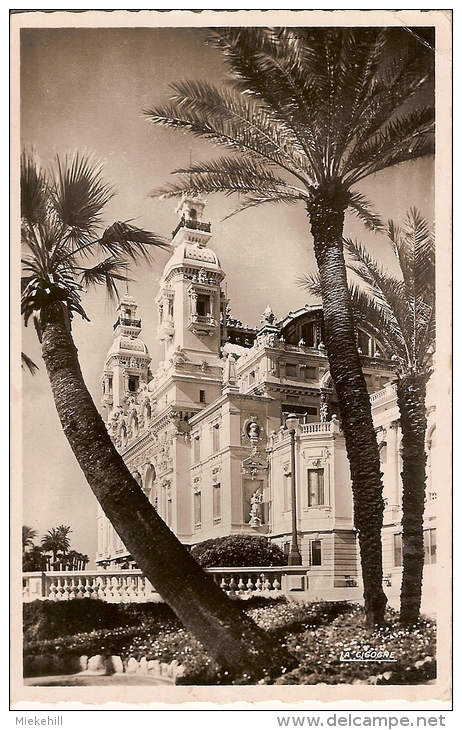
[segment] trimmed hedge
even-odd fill
[[[26,642],[32,642],[55,639],[70,636],[77,634],[127,627],[137,627],[146,622],[156,623],[165,620],[179,622],[174,613],[167,604],[157,603],[136,604],[108,603],[99,599],[82,598],[77,600],[63,601],[37,600],[23,605],[23,615],[24,637]]]
[[[207,540],[192,547],[191,554],[202,567],[266,567],[287,565],[287,558],[278,546],[269,542],[265,536],[243,535],[233,535]]]

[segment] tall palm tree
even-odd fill
[[[34,541],[37,535],[37,531],[31,527],[23,524],[22,529],[22,544],[23,554],[27,548],[34,546]]]
[[[70,526],[61,525],[56,528],[56,531],[59,536],[61,540],[61,552],[66,555],[69,551],[70,545],[70,540],[68,536],[72,531]]]
[[[397,397],[402,435],[402,510],[403,568],[401,592],[400,621],[407,625],[415,624],[419,617],[424,559],[423,530],[426,472],[425,436],[427,427],[426,406],[426,385],[431,374],[435,342],[435,250],[434,237],[426,220],[415,208],[408,212],[404,225],[400,227],[390,220],[387,233],[401,275],[396,276],[382,269],[359,242],[348,240],[344,241],[352,262],[350,266],[366,286],[366,290],[353,286],[351,290],[352,302],[356,320],[368,325],[384,344],[388,355],[395,364],[397,379]]]
[[[63,536],[57,528],[51,528],[42,539],[41,543],[42,549],[48,552],[52,552],[53,563],[56,563],[57,559],[57,554],[65,548],[65,539],[63,542]]]
[[[332,377],[336,388],[352,478],[355,522],[359,535],[367,623],[382,623],[386,601],[382,586],[381,526],[384,517],[379,458],[368,394],[355,341],[354,324],[350,306],[342,239],[346,208],[359,215],[370,228],[380,224],[356,186],[367,177],[386,168],[433,153],[433,101],[425,102],[420,96],[431,83],[433,58],[428,42],[422,43],[416,28],[412,35],[403,29],[369,28],[225,28],[214,31],[214,37],[232,72],[232,80],[220,90],[207,82],[185,81],[173,84],[171,102],[145,112],[150,121],[173,129],[189,131],[227,149],[232,153],[176,171],[179,181],[153,193],[164,197],[216,192],[243,196],[236,212],[268,202],[303,203],[309,218],[322,289],[327,351]]]
[[[36,311],[35,322],[56,408],[65,434],[91,488],[109,520],[144,574],[214,659],[231,674],[244,673],[256,678],[294,667],[294,659],[240,610],[199,566],[162,520],[130,473],[114,446],[84,382],[72,334],[72,320],[76,313],[87,319],[80,297],[85,285],[104,283],[109,293],[116,293],[117,281],[126,278],[127,264],[140,258],[149,259],[149,249],[154,246],[166,246],[164,240],[129,223],[115,222],[101,233],[100,229],[103,210],[114,191],[103,181],[101,165],[77,153],[62,160],[58,157],[50,173],[45,172],[29,153],[22,156],[21,185],[22,241],[26,252],[23,258],[22,311],[26,323]]]

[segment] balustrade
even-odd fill
[[[138,569],[112,571],[79,571],[39,573],[23,573],[23,602],[30,602],[37,599],[44,600],[62,601],[83,598],[94,598],[114,603],[122,603],[155,601],[162,602],[161,598],[152,585]],[[286,577],[293,574],[304,575],[308,569],[301,567],[271,567],[263,568],[257,567],[235,568],[224,567],[222,568],[207,568],[206,572],[212,575],[214,580],[227,594],[232,596],[259,595],[279,595],[284,592]]]

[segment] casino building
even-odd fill
[[[157,296],[158,318],[157,337],[164,347],[164,360],[154,367],[141,335],[137,302],[127,292],[117,307],[117,318],[102,374],[102,411],[109,433],[127,465],[157,511],[184,544],[191,545],[226,534],[263,534],[289,554],[292,530],[292,496],[295,477],[297,542],[303,566],[307,566],[307,588],[325,589],[351,587],[360,583],[358,547],[353,521],[349,467],[323,340],[322,305],[307,305],[277,321],[269,306],[261,316],[259,326],[253,329],[232,318],[223,285],[225,274],[211,245],[211,224],[203,221],[204,200],[185,197],[177,208],[180,218],[171,240],[171,256],[163,271]],[[383,534],[385,582],[398,586],[401,572],[401,439],[392,368],[379,342],[363,328],[356,332],[378,437],[384,482],[385,512]],[[425,527],[426,574],[436,561],[436,488],[431,472],[431,455],[435,440],[434,408],[428,408],[428,470]],[[98,566],[129,567],[134,562],[102,512],[98,513]]]

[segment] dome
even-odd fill
[[[186,266],[196,265],[210,269],[220,269],[220,262],[215,252],[210,248],[188,241],[184,241],[174,249],[172,256],[167,262],[164,268],[163,274],[164,278],[172,268],[183,265]]]
[[[149,356],[147,346],[138,337],[134,337],[126,334],[121,334],[115,338],[107,354],[107,359],[112,355],[123,353],[130,353],[137,354],[141,353],[144,355]]]

